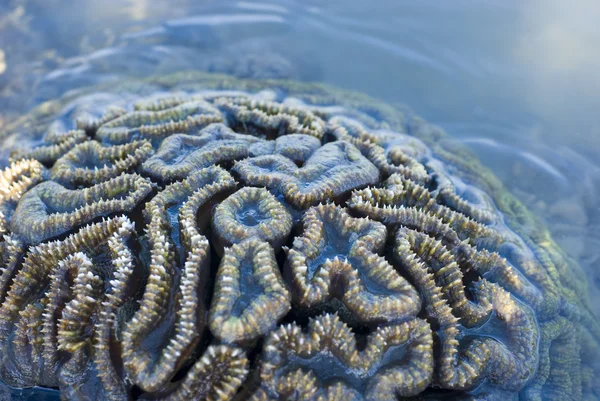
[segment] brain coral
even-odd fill
[[[0,379],[12,387],[39,386],[58,389],[64,400],[402,400],[600,400],[600,327],[587,302],[586,283],[576,264],[556,246],[543,226],[468,152],[455,146],[442,131],[417,117],[364,96],[317,85],[280,81],[238,80],[223,76],[188,73],[94,88],[47,103],[24,116],[8,129],[31,139],[29,148],[13,149],[10,165],[0,173]]]

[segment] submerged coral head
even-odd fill
[[[458,151],[440,130],[416,117],[366,97],[318,85],[278,81],[237,80],[228,77],[189,73],[94,89],[112,93],[121,102],[96,113],[102,117],[67,122],[79,109],[94,110],[93,98],[69,94],[53,102],[62,125],[79,129],[57,133],[46,115],[44,138],[29,149],[14,150],[10,166],[0,173],[0,379],[16,388],[36,386],[58,389],[63,400],[352,400],[451,399],[598,400],[600,326],[590,311],[584,285],[572,262],[552,241],[545,229],[465,150]],[[139,95],[143,87],[161,89],[155,96]],[[23,118],[39,118],[39,110]]]

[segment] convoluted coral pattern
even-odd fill
[[[219,122],[222,118],[218,110],[209,103],[202,101],[193,101],[156,111],[146,110],[139,110],[116,117],[101,125],[97,130],[96,136],[103,142],[113,144],[123,144],[133,140],[148,139],[156,146],[165,138],[174,133],[193,133],[213,122]]]
[[[584,400],[599,400],[600,327],[586,302],[585,287],[568,257],[559,250],[545,231],[471,156],[448,145],[443,133],[421,120],[355,94],[343,94],[317,85],[267,81],[237,81],[224,77],[185,74],[153,80],[160,93],[148,97],[136,94],[145,83],[126,85],[107,98],[120,100],[114,106],[76,103],[78,112],[49,124],[44,140],[12,154],[11,165],[0,173],[0,380],[14,387],[40,386],[58,389],[64,400],[254,400],[372,401],[457,399]]]
[[[155,179],[170,181],[185,178],[191,171],[217,164],[222,164],[249,157],[252,153],[251,144],[263,141],[250,135],[237,134],[223,124],[211,124],[196,135],[189,135],[179,134],[170,136],[162,142],[156,154],[143,164],[143,171]]]
[[[416,316],[420,309],[420,300],[414,287],[407,282],[379,252],[383,251],[387,238],[387,229],[383,224],[367,219],[351,218],[345,210],[333,204],[311,208],[303,217],[304,231],[302,236],[296,238],[287,258],[287,273],[295,302],[301,307],[314,307],[327,301],[333,296],[339,297],[350,311],[361,321],[394,321]]]
[[[11,219],[11,229],[15,235],[27,243],[35,244],[50,238],[56,237],[67,232],[72,229],[90,222],[96,218],[120,212],[130,211],[152,191],[152,184],[147,180],[135,174],[124,174],[120,176],[84,189],[70,190],[53,181],[44,182],[36,186],[22,196]]]
[[[431,330],[426,321],[419,319],[412,319],[403,323],[379,327],[368,335],[363,349],[359,351],[356,339],[350,328],[341,321],[337,315],[324,314],[310,321],[306,333],[296,324],[284,325],[269,335],[264,346],[264,353],[260,371],[261,387],[252,397],[252,401],[288,399],[309,400],[389,400],[416,395],[423,391],[431,381],[433,370],[433,340]]]
[[[34,159],[45,164],[51,164],[70,150],[76,145],[88,140],[88,137],[83,130],[74,130],[59,134],[52,132],[47,135],[45,139],[45,143],[39,146],[29,150],[16,150],[11,153],[11,160]]]
[[[379,172],[376,167],[365,158],[355,146],[348,142],[341,141],[326,144],[311,155],[302,167],[298,167],[293,161],[283,155],[269,155],[246,159],[236,163],[233,170],[239,175],[245,184],[255,186],[264,186],[283,196],[294,207],[303,208],[323,202],[332,201],[348,193],[353,189],[376,183],[379,178]]]
[[[75,187],[83,185],[87,186],[99,183],[118,176],[122,173],[131,171],[143,162],[152,152],[151,144],[147,141],[135,141],[122,145],[105,147],[94,141],[88,141],[75,147],[53,165],[50,176],[54,180],[64,185]]]

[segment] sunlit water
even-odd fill
[[[130,76],[136,77],[189,69],[222,72],[244,77],[271,77],[323,82],[366,93],[395,104],[404,104],[428,120],[445,128],[454,138],[474,150],[511,190],[548,224],[556,239],[588,272],[594,306],[600,304],[600,78],[600,28],[600,2],[585,0],[573,3],[556,0],[506,1],[292,1],[266,2],[170,0],[15,0],[0,2],[0,127],[35,105],[79,87]],[[30,395],[31,400],[40,400],[41,395]]]

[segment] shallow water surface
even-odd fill
[[[600,28],[600,3],[590,0],[571,3],[557,0],[520,2],[495,0],[439,2],[435,1],[277,1],[109,0],[14,0],[0,3],[0,129],[31,108],[77,88],[129,77],[141,77],[183,70],[200,70],[225,73],[240,77],[279,78],[322,82],[368,94],[413,111],[448,131],[453,139],[472,149],[517,197],[546,222],[558,243],[585,268],[593,303],[600,314],[600,82]],[[39,400],[46,396],[30,393],[26,399]]]

